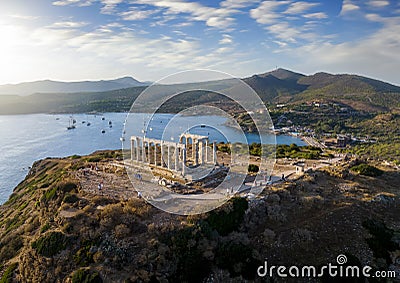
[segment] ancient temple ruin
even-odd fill
[[[217,165],[216,144],[214,141],[211,147],[207,136],[197,135],[196,134],[184,133],[179,138],[179,142],[166,141],[158,139],[136,136],[131,136],[131,160],[136,163],[145,164],[159,168],[167,169],[180,175],[185,176],[187,168],[192,168],[201,165]]]

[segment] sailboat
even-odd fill
[[[69,127],[68,125],[67,130],[71,130],[76,128],[75,126],[76,120],[72,119],[72,117],[71,115],[69,122]]]
[[[89,122],[88,115],[86,115],[86,119],[87,121],[86,125],[89,126],[92,124]]]

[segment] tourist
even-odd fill
[[[102,188],[101,183],[99,183],[98,186],[98,187],[99,192]]]
[[[137,193],[137,196],[140,200],[142,198],[142,194],[139,190]]]
[[[283,173],[281,179],[283,181],[285,181],[285,175]]]

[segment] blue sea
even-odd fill
[[[28,115],[8,115],[0,116],[0,205],[6,201],[18,183],[24,179],[34,161],[48,157],[64,157],[76,154],[81,155],[89,154],[97,150],[112,149],[121,149],[122,144],[120,139],[124,128],[124,124],[127,113],[104,113],[96,115],[79,114],[69,115],[36,114]],[[276,137],[277,144],[288,144],[295,143],[299,145],[304,145],[303,141],[296,137],[280,135]],[[207,131],[210,136],[210,140],[225,141],[221,136],[209,130],[201,128],[197,134],[206,134],[200,131]],[[221,119],[221,126],[232,137],[236,136],[235,130],[222,125],[225,120]],[[156,114],[155,119],[168,121],[171,116],[167,114]],[[194,118],[207,125],[207,119],[214,119],[216,117],[198,116]],[[257,136],[250,134],[246,137],[250,143],[258,140]],[[67,130],[72,120],[76,120],[75,129]],[[153,135],[157,136],[157,130],[155,126]],[[142,120],[137,118],[139,124]]]

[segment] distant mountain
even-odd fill
[[[281,68],[279,68],[277,69],[263,74],[257,75],[261,77],[273,76],[281,80],[290,81],[297,81],[302,78],[307,76],[303,74],[298,73],[288,70]]]
[[[130,77],[117,78],[119,79],[109,80],[91,81],[69,82],[63,82],[46,80],[13,84],[0,85],[0,95],[16,95],[25,96],[36,93],[66,93],[89,92],[97,92],[108,91],[127,88],[148,85],[148,83],[142,82]]]
[[[332,74],[321,72],[308,76],[283,69],[279,69],[262,74],[255,75],[244,79],[260,96],[262,100],[271,103],[292,103],[309,102],[315,100],[321,100],[344,103],[358,110],[362,110],[372,112],[384,111],[394,107],[400,107],[400,87],[377,80],[356,75],[342,74]]]
[[[243,79],[246,83],[250,85],[259,95],[263,101],[271,101],[278,97],[282,96],[284,97],[293,95],[301,92],[305,90],[307,86],[299,84],[298,80],[306,76],[301,74],[296,73],[283,69],[277,69],[277,70],[270,72],[253,76],[248,78]]]
[[[243,80],[253,88],[265,103],[274,105],[281,103],[308,103],[315,101],[335,102],[349,106],[356,110],[373,113],[390,111],[392,109],[400,109],[400,87],[380,81],[356,75],[342,74],[335,75],[321,72],[309,76],[283,69],[279,69],[266,73],[254,75]],[[136,86],[136,84],[143,84],[131,78],[128,77],[109,81],[65,83],[45,81],[15,85],[12,89],[17,90],[25,95],[30,92],[35,92],[35,94],[22,97],[15,95],[0,95],[0,114],[51,113],[81,113],[93,111],[106,112],[117,112],[128,111],[136,97],[142,92],[145,86]],[[165,102],[163,111],[174,111],[196,105],[216,101],[229,107],[233,103],[229,102],[225,103],[221,97],[206,91],[198,91],[175,97],[172,101]],[[223,80],[202,83],[201,89],[213,89],[219,92],[229,88],[229,83]],[[171,88],[183,91],[189,87],[193,88],[192,84],[170,86]],[[5,93],[6,86],[0,86],[0,93]]]

